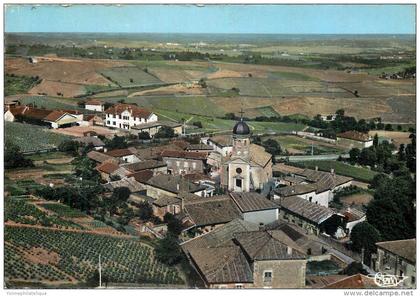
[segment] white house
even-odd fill
[[[134,105],[126,104],[117,104],[105,110],[106,117],[105,122],[105,126],[110,127],[123,129],[130,130],[134,126],[146,123],[154,122],[158,121],[157,115],[148,110],[139,107]]]
[[[130,149],[113,149],[115,150],[107,151],[105,154],[112,157],[119,159],[121,162],[128,163],[133,163],[138,162],[141,160],[136,156],[134,151]]]
[[[279,219],[279,206],[273,202],[267,199],[263,196],[255,192],[238,192],[229,194],[242,214],[243,220],[248,222],[257,224],[262,225],[269,224],[275,222]]]
[[[217,135],[210,138],[205,137],[201,138],[201,142],[212,147],[214,151],[218,152],[219,153],[223,156],[227,156],[232,152],[233,146],[233,140],[231,135]]]
[[[90,99],[92,100],[88,100],[85,104],[85,109],[94,111],[103,112],[104,110],[104,103],[102,101],[95,99]]]

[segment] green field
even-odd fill
[[[99,256],[101,256],[102,268],[102,277],[113,283],[154,284],[179,284],[183,282],[178,275],[177,270],[159,263],[154,257],[152,248],[134,239],[117,238],[109,236],[63,231],[35,229],[22,227],[15,227],[5,226],[5,240],[7,248],[4,261],[4,266],[6,283],[10,280],[25,280],[35,282],[49,282],[60,281],[70,283],[73,277],[76,282],[82,282],[91,277],[97,269]],[[45,255],[53,254],[57,256],[54,261],[51,257],[47,258],[53,263],[29,261],[25,254],[35,248],[41,249]]]
[[[101,74],[112,81],[118,85],[122,87],[127,87],[149,85],[160,84],[162,83],[159,79],[137,67],[116,67],[114,68],[106,69],[101,71]]]
[[[7,96],[18,94],[24,94],[40,82],[40,79],[35,77],[22,76],[8,75],[6,73],[4,84],[5,88],[4,91],[4,95]]]
[[[43,204],[38,204],[43,208],[52,211],[58,215],[59,217],[72,218],[86,217],[86,214],[76,209],[70,207],[66,205],[58,203],[41,203]]]
[[[49,131],[48,129],[40,126],[21,123],[15,122],[5,122],[5,143],[9,142],[19,146],[22,152],[33,151],[56,148],[62,141],[71,139],[71,137]]]
[[[313,144],[314,155],[315,154],[344,153],[346,150],[337,146],[325,145],[321,142],[312,141],[307,139],[304,139],[300,137],[292,135],[278,135],[274,136],[267,136],[262,139],[264,140],[269,139],[273,139],[277,141],[280,145],[283,150],[291,150],[289,149],[298,150],[307,153],[312,152],[312,142]]]
[[[337,174],[351,177],[357,180],[370,183],[374,177],[378,173],[369,169],[354,166],[338,161],[321,160],[323,161],[312,161],[296,162],[298,166],[313,169],[318,165],[319,170],[325,171],[329,171],[333,168]]]

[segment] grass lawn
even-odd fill
[[[314,169],[316,165],[320,170],[325,171],[329,171],[333,168],[337,174],[352,177],[357,180],[365,182],[371,182],[373,178],[377,173],[377,172],[371,170],[366,168],[357,167],[338,161],[324,160],[319,161],[313,161],[295,162],[299,165],[309,168]]]

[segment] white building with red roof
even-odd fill
[[[125,104],[117,104],[105,110],[106,117],[105,122],[105,126],[110,127],[123,129],[130,130],[134,126],[146,123],[155,122],[159,121],[157,115],[147,109],[141,108],[135,105]]]

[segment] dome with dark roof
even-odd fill
[[[250,129],[248,125],[242,119],[238,122],[237,122],[233,129],[233,134],[238,135],[246,135],[250,134]]]

